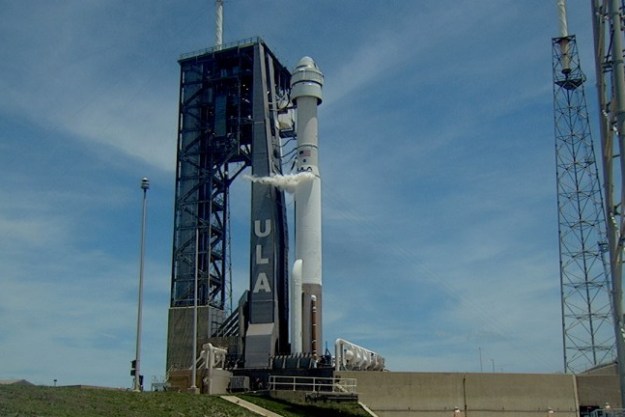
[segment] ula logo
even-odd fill
[[[265,268],[263,265],[269,266],[269,258],[263,257],[263,244],[266,239],[261,239],[270,236],[272,229],[271,224],[271,220],[267,219],[264,222],[264,230],[260,220],[254,220],[254,235],[258,238],[255,250],[255,263],[257,274],[252,292],[256,294],[262,292],[271,293],[272,291],[269,279],[266,272],[261,270]]]

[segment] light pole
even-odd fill
[[[137,324],[136,347],[134,378],[134,391],[142,391],[142,386],[140,366],[141,343],[142,323],[143,286],[145,242],[146,211],[147,207],[147,191],[149,188],[149,180],[145,176],[141,181],[141,188],[143,192],[142,221],[141,228],[140,253],[139,286]]]
[[[197,324],[198,316],[198,278],[199,238],[199,228],[196,226],[195,233],[195,259],[194,282],[194,288],[193,333],[192,360],[192,383],[190,390],[194,393],[199,393],[196,385],[197,373],[197,368],[196,364],[197,356],[197,344],[198,328]]]

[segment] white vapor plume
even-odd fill
[[[316,176],[308,171],[303,173],[280,175],[275,175],[263,177],[258,177],[247,175],[245,177],[253,182],[271,185],[292,194],[294,193],[298,185],[303,182],[313,180]]]

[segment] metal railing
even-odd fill
[[[348,393],[356,394],[357,380],[354,378],[341,378],[319,377],[285,376],[277,376],[271,375],[269,381],[269,389],[277,391],[296,391],[319,392]]]
[[[604,409],[599,409],[595,410],[590,413],[590,417],[625,417],[625,409],[621,409],[603,408]]]
[[[258,37],[252,37],[241,40],[207,48],[186,53],[184,53],[179,56],[179,60],[181,60],[217,51],[230,48],[235,46],[239,47],[251,45],[263,42],[262,38]]]

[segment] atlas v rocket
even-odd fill
[[[321,180],[318,165],[318,131],[317,108],[322,101],[323,75],[311,57],[304,57],[298,63],[292,74],[291,81],[291,98],[296,107],[297,160],[296,169],[298,174],[311,174],[309,179],[299,182],[295,191],[295,260],[292,273],[291,292],[291,340],[293,353],[309,352],[316,356],[319,352],[322,341],[322,260],[321,229]]]

